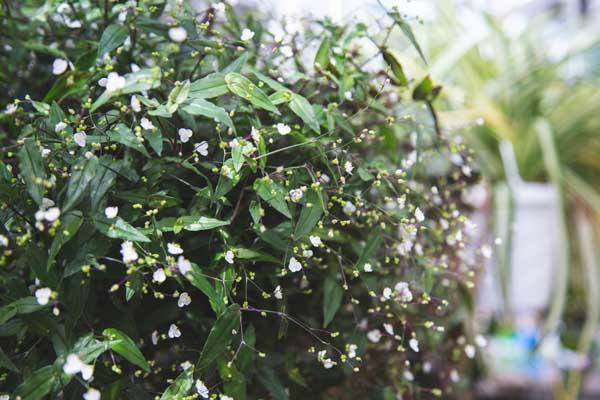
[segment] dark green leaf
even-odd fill
[[[66,197],[63,206],[63,212],[69,210],[79,202],[96,173],[98,165],[98,158],[95,156],[87,160],[83,160],[75,165],[72,169],[72,173],[67,186]]]
[[[217,316],[221,315],[225,309],[226,305],[222,296],[220,296],[213,286],[204,275],[199,267],[195,264],[191,264],[191,270],[185,274],[186,279],[195,287],[208,297],[211,307]]]
[[[304,205],[294,232],[294,239],[299,240],[303,238],[311,232],[320,220],[323,214],[324,210],[321,200],[316,192],[310,189],[303,197]]]
[[[128,30],[122,25],[114,24],[110,24],[104,31],[101,37],[100,41],[98,45],[97,58],[102,58],[104,54],[108,53],[112,51],[118,47],[127,39],[128,35]]]
[[[361,270],[365,263],[369,261],[373,257],[375,253],[378,249],[382,241],[382,237],[381,233],[379,229],[375,229],[375,230],[371,232],[355,266]]]
[[[206,100],[198,98],[194,98],[182,108],[182,110],[192,115],[200,115],[208,118],[220,123],[224,124],[229,127],[235,132],[236,132],[234,124],[226,110],[221,107],[219,107]]]
[[[61,224],[54,238],[50,248],[46,268],[49,270],[63,245],[73,238],[79,229],[83,221],[82,214],[78,210],[64,215],[61,219]]]
[[[394,21],[400,28],[404,34],[406,36],[417,51],[423,61],[427,64],[427,62],[423,52],[413,32],[411,27],[396,10],[392,12],[387,13],[392,17]]]
[[[333,275],[329,275],[325,280],[323,286],[323,328],[327,327],[334,317],[340,307],[342,301],[343,295],[343,290]]]
[[[400,86],[408,86],[408,79],[407,79],[402,66],[397,60],[396,57],[385,49],[381,49],[383,57],[385,61],[390,67],[392,71],[396,83]]]
[[[135,150],[141,153],[147,157],[151,157],[143,145],[133,133],[132,130],[125,125],[120,122],[112,131],[108,132],[108,136],[110,140],[115,141]]]
[[[434,86],[430,76],[426,76],[414,89],[412,94],[413,100],[418,101],[422,101],[429,102],[433,101],[437,97],[441,90],[441,86]]]
[[[261,199],[265,201],[274,208],[288,218],[292,218],[292,216],[285,200],[286,193],[284,188],[269,178],[264,178],[258,179],[254,182],[254,189]]]
[[[134,227],[120,217],[109,219],[101,217],[94,219],[94,225],[101,233],[111,238],[143,242],[150,242],[150,239]]]
[[[14,393],[15,396],[19,396],[24,400],[41,400],[45,398],[53,388],[57,380],[57,376],[53,365],[48,365],[35,371],[25,378],[22,384],[17,387]]]
[[[193,374],[195,368],[191,367],[181,373],[162,395],[159,400],[183,400],[192,387],[193,386],[194,378]]]
[[[117,341],[110,347],[116,352],[132,363],[143,369],[147,372],[150,372],[150,367],[144,356],[135,343],[131,338],[121,331],[114,328],[108,328],[103,331],[103,335],[108,339]]]
[[[96,174],[90,183],[90,198],[92,211],[97,211],[99,206],[105,195],[114,183],[117,175],[115,171],[119,169],[119,163],[108,156],[104,156],[99,159],[99,163]]]
[[[161,156],[163,148],[163,139],[162,134],[160,130],[152,131],[153,130],[148,130],[144,132],[144,136],[154,151],[157,155]]]
[[[197,231],[210,230],[218,227],[225,226],[230,224],[230,222],[208,217],[201,216],[201,217],[188,216],[184,216],[179,218],[176,222],[174,226],[174,232],[177,233],[182,229],[189,231]]]
[[[35,202],[41,206],[44,193],[44,187],[42,182],[45,178],[45,173],[41,154],[39,148],[35,143],[33,139],[29,138],[24,140],[24,143],[18,153],[20,174],[25,182],[29,193]]]
[[[240,319],[240,306],[237,304],[232,304],[220,315],[212,328],[204,345],[197,364],[197,369],[202,370],[208,366],[217,358],[222,354],[230,343],[233,337],[233,331],[237,326],[239,329]]]

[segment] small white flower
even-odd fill
[[[86,140],[87,136],[85,132],[81,131],[82,132],[78,132],[73,135],[73,140],[74,138],[75,143],[81,147],[84,147],[86,144]]]
[[[385,287],[383,291],[383,296],[385,300],[389,300],[392,296],[392,289],[388,287]]]
[[[68,63],[66,60],[62,59],[55,59],[52,65],[52,73],[55,75],[60,75],[64,73],[67,69],[68,67]]]
[[[475,357],[476,351],[476,347],[471,344],[467,344],[464,348],[465,353],[469,359],[473,359]]]
[[[293,202],[297,202],[301,200],[303,196],[304,192],[303,193],[302,189],[292,189],[289,193],[290,197]]]
[[[62,131],[66,129],[67,128],[67,124],[66,123],[61,121],[62,122],[58,122],[55,126],[55,132],[57,133]]]
[[[68,27],[72,29],[76,29],[81,28],[82,24],[81,21],[77,20],[72,20],[67,16],[65,16],[65,25]]]
[[[84,380],[88,381],[92,378],[94,370],[94,367],[91,365],[84,364],[81,369],[81,375]]]
[[[159,338],[159,334],[156,330],[152,332],[151,336],[151,340],[152,344],[156,346],[158,342]]]
[[[412,381],[414,380],[414,376],[412,372],[408,370],[405,370],[403,373],[403,375],[404,379],[408,381]]]
[[[425,216],[423,212],[418,208],[417,207],[414,213],[415,217],[417,221],[418,222],[422,222],[425,220]]]
[[[241,36],[241,40],[244,41],[248,41],[252,39],[256,33],[251,30],[247,28],[245,28],[242,32]]]
[[[207,387],[204,382],[199,379],[197,379],[195,383],[195,387],[197,392],[202,398],[207,399],[209,396],[209,391]]]
[[[287,58],[289,58],[293,56],[293,50],[290,46],[286,45],[282,46],[281,45],[280,51],[283,56]]]
[[[177,243],[168,243],[167,245],[168,253],[172,255],[178,255],[183,254],[183,250],[179,244]]]
[[[103,85],[99,82],[100,86],[105,86],[107,92],[113,92],[121,89],[125,87],[126,83],[126,79],[115,72],[110,72],[105,80]]]
[[[288,268],[291,272],[297,272],[301,270],[302,269],[302,265],[296,258],[292,257],[291,258],[289,261]]]
[[[193,366],[193,364],[189,361],[187,360],[183,362],[180,365],[183,371],[187,370]]]
[[[326,174],[321,174],[320,178],[319,176],[319,181],[324,184],[328,184],[331,180],[331,178]]]
[[[344,213],[348,215],[350,215],[354,213],[357,209],[355,205],[352,202],[348,201],[344,204],[343,211]]]
[[[168,337],[171,338],[177,338],[181,337],[181,332],[178,327],[174,324],[171,324],[168,331]]]
[[[351,91],[347,91],[344,93],[344,97],[348,100],[351,101],[353,98],[353,93]]]
[[[388,323],[384,323],[383,326],[384,329],[388,334],[393,336],[394,334],[394,329],[392,325]]]
[[[401,281],[396,284],[394,290],[397,292],[399,297],[402,302],[408,302],[412,301],[413,297],[412,292],[410,291],[408,283],[404,282]]]
[[[111,219],[115,218],[117,216],[118,212],[118,207],[116,206],[112,207],[106,207],[104,211],[106,218]]]
[[[218,2],[220,3],[213,4],[213,8],[214,8],[216,12],[223,13],[225,12],[225,4],[222,2]]]
[[[179,256],[177,261],[177,265],[179,272],[184,276],[187,272],[191,271],[192,267],[190,261],[188,260],[184,257],[183,256]]]
[[[291,128],[287,125],[282,123],[279,123],[275,125],[277,130],[280,135],[287,135],[291,132]]]
[[[279,285],[275,288],[274,293],[274,297],[279,300],[281,300],[283,297],[282,290],[280,285]]]
[[[486,259],[490,259],[492,255],[492,247],[486,244],[481,247],[481,252],[484,258],[485,257]]]
[[[124,263],[127,263],[135,261],[138,259],[138,255],[131,241],[125,241],[121,244],[121,248],[120,252]]]
[[[161,283],[162,283],[166,280],[166,276],[165,272],[163,268],[159,268],[153,272],[153,281],[154,281],[160,284]]]
[[[43,158],[47,158],[51,153],[51,150],[47,148],[43,147],[41,150],[41,154]]]
[[[178,302],[178,307],[182,308],[190,304],[191,302],[191,298],[187,292],[183,292],[179,295]]]
[[[303,257],[307,258],[311,258],[314,254],[312,250],[308,249],[307,250],[303,250],[303,254],[302,252]]]
[[[259,142],[261,136],[260,135],[258,131],[254,126],[253,126],[250,134],[253,140],[257,143]]]
[[[350,161],[346,161],[344,165],[344,169],[347,174],[351,175],[354,168],[351,162]]]
[[[10,115],[16,112],[18,108],[17,104],[11,103],[6,106],[5,113],[8,115]]]
[[[9,241],[9,240],[5,235],[1,234],[0,235],[0,246],[7,247],[8,247]]]
[[[318,236],[311,236],[313,235],[309,236],[309,240],[314,247],[318,247],[322,245],[322,241],[320,237]]]
[[[420,349],[419,348],[419,343],[417,339],[413,337],[409,341],[409,346],[413,351],[418,353]]]
[[[356,352],[358,348],[359,347],[355,344],[349,344],[347,349],[348,357],[352,359],[356,357]]]
[[[133,111],[137,113],[141,112],[141,104],[137,96],[133,95],[130,100],[130,105]]]
[[[363,267],[364,272],[371,272],[373,271],[372,266],[370,263],[365,263]]]
[[[76,354],[69,354],[63,367],[63,373],[70,375],[74,375],[81,372],[83,379],[87,381],[92,378],[93,372],[93,366],[85,364]]]
[[[152,122],[148,119],[144,117],[143,119],[142,117],[140,124],[143,129],[148,130],[153,130],[155,127]]]
[[[235,138],[229,142],[228,145],[231,149],[232,149],[236,148],[240,146],[240,143],[237,138]]]
[[[229,250],[225,253],[224,259],[225,258],[226,263],[233,264],[234,262],[234,255],[233,251]]]
[[[208,143],[205,141],[201,141],[203,142],[197,143],[194,146],[196,152],[203,156],[207,156],[208,154]]]
[[[84,157],[89,160],[90,159],[94,156],[94,153],[90,151],[87,151],[84,153]]]
[[[187,32],[184,27],[179,26],[177,27],[173,27],[168,30],[168,34],[170,39],[175,42],[180,43],[186,40],[187,38]]]
[[[368,340],[372,342],[373,343],[378,343],[381,339],[382,335],[379,329],[375,329],[368,332],[367,335]]]
[[[475,336],[475,342],[477,346],[482,347],[486,347],[487,345],[487,340],[483,335],[479,334]]]
[[[459,374],[456,369],[452,369],[450,373],[450,378],[452,382],[457,383],[460,379],[460,378]]]
[[[100,400],[101,398],[101,392],[96,389],[90,387],[86,393],[84,393],[83,398],[85,400]]]
[[[193,134],[192,130],[191,129],[183,128],[179,128],[178,133],[180,140],[183,143],[187,143]]]
[[[44,215],[44,219],[49,222],[52,222],[59,218],[60,214],[60,209],[57,207],[51,207],[46,211]]]
[[[41,288],[36,290],[35,292],[35,296],[37,301],[39,305],[45,305],[49,302],[52,292],[53,291],[49,288],[45,287],[46,288]]]

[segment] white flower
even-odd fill
[[[153,345],[157,345],[159,339],[159,335],[157,331],[156,330],[152,332],[151,337],[151,341]]]
[[[260,135],[258,131],[253,125],[250,134],[252,138],[255,142],[259,142],[260,138]]]
[[[247,28],[245,28],[242,32],[241,36],[241,40],[244,41],[248,41],[252,39],[256,33],[251,30]]]
[[[302,190],[303,189],[292,189],[289,193],[290,197],[293,202],[298,202],[302,198],[304,193]]]
[[[317,247],[321,246],[322,244],[321,238],[317,236],[311,236],[313,235],[309,236],[309,241],[311,242],[312,246]]]
[[[220,396],[220,400],[235,400],[232,397],[222,394]]]
[[[160,284],[161,283],[162,283],[166,280],[166,276],[165,272],[163,268],[159,268],[153,272],[153,281],[154,281]]]
[[[373,271],[372,266],[370,263],[365,263],[363,267],[364,272],[371,272]]]
[[[89,160],[90,159],[94,156],[94,153],[90,151],[87,151],[84,153],[84,157]]]
[[[475,342],[479,347],[483,347],[487,346],[487,340],[483,335],[479,334],[475,336]]]
[[[106,218],[111,219],[115,218],[117,216],[118,212],[118,207],[116,206],[112,207],[106,207],[104,211]]]
[[[181,142],[183,143],[187,143],[193,134],[192,130],[190,129],[185,128],[181,128],[178,130],[178,134]]]
[[[282,46],[281,45],[280,51],[283,56],[287,58],[289,58],[293,56],[293,50],[290,46],[286,45]]]
[[[220,3],[213,4],[213,8],[214,8],[216,12],[223,13],[225,12],[225,4],[222,2],[218,2]]]
[[[348,201],[344,204],[343,211],[344,213],[348,215],[349,215],[353,214],[356,210],[357,209],[355,205],[352,202]]]
[[[41,154],[43,158],[47,158],[50,155],[51,151],[50,149],[43,147],[41,150]]]
[[[168,337],[171,338],[178,338],[181,336],[181,332],[178,327],[174,324],[171,324],[168,331]]]
[[[384,323],[383,326],[384,329],[388,334],[393,336],[394,334],[394,329],[392,325],[388,323]]]
[[[414,376],[412,372],[408,370],[405,370],[403,373],[403,375],[404,379],[408,381],[412,381],[414,380]]]
[[[90,387],[86,393],[84,393],[83,398],[85,400],[100,400],[101,398],[101,394],[98,390]]]
[[[351,101],[353,99],[353,95],[351,91],[347,91],[344,94],[344,96],[347,100]]]
[[[329,369],[336,365],[336,363],[329,358],[326,358],[326,355],[327,351],[325,350],[321,350],[323,351],[319,351],[317,357],[318,361],[322,363],[325,369]]]
[[[132,262],[138,259],[138,255],[131,241],[126,241],[121,244],[121,248],[120,252],[122,256],[123,262],[126,263]]]
[[[67,124],[66,123],[61,121],[62,122],[58,122],[55,126],[55,132],[57,133],[62,131],[66,129],[67,128]]]
[[[197,143],[194,146],[196,152],[203,156],[207,156],[208,154],[208,143],[205,141],[201,141],[203,142]]]
[[[226,263],[233,264],[234,262],[234,255],[233,251],[229,250],[225,253],[224,259],[225,258]]]
[[[392,296],[392,289],[388,287],[385,287],[383,291],[383,296],[385,300],[389,300]]]
[[[277,130],[280,135],[287,135],[291,132],[291,128],[287,125],[282,123],[279,123],[275,125]]]
[[[55,75],[60,75],[64,73],[67,69],[68,67],[68,63],[66,60],[62,59],[55,59],[52,65],[52,73]]]
[[[65,25],[70,28],[72,29],[76,29],[81,28],[82,24],[81,25],[81,21],[77,20],[72,20],[67,16],[65,16]]]
[[[379,329],[375,329],[368,332],[367,335],[368,340],[369,340],[373,343],[378,343],[381,339],[382,335]]]
[[[76,354],[69,354],[63,367],[63,371],[65,374],[72,375],[79,373],[81,373],[83,379],[87,381],[92,378],[93,372],[93,366],[85,364]]]
[[[202,398],[207,399],[209,396],[209,391],[207,387],[204,383],[204,382],[199,379],[197,379],[195,383],[195,387],[197,392]]]
[[[187,292],[183,292],[179,295],[178,302],[178,307],[182,308],[190,304],[191,302],[191,298]]]
[[[418,208],[416,208],[414,214],[417,221],[418,222],[423,222],[425,218],[425,216],[422,211]]]
[[[471,344],[467,344],[464,348],[465,353],[469,359],[473,359],[475,357],[476,351],[476,347]]]
[[[179,244],[177,243],[168,243],[167,245],[168,253],[174,255],[178,255],[183,254],[183,250]]]
[[[274,292],[274,297],[279,300],[281,300],[283,297],[281,287],[279,284],[275,289]]]
[[[186,40],[187,38],[187,32],[184,27],[177,26],[179,27],[173,27],[168,30],[168,34],[170,39],[175,42],[180,43]]]
[[[484,244],[481,248],[481,252],[484,258],[485,257],[486,259],[490,259],[492,255],[492,249],[490,245]]]
[[[110,72],[105,80],[103,85],[99,82],[100,86],[105,86],[107,92],[113,92],[121,89],[125,86],[126,82],[125,78],[121,76],[115,72]]]
[[[179,272],[184,276],[187,272],[191,271],[192,267],[190,261],[188,260],[184,257],[183,256],[179,256],[177,261],[177,265]]]
[[[6,106],[5,113],[8,115],[10,115],[16,112],[18,108],[19,107],[15,104],[11,103]]]
[[[409,346],[413,351],[418,353],[419,351],[419,343],[417,339],[415,338],[411,338],[409,341]]]
[[[143,119],[142,117],[140,124],[143,129],[147,130],[151,130],[155,128],[155,127],[152,122],[148,119],[144,117]]]
[[[85,132],[81,131],[82,132],[78,132],[73,135],[73,140],[74,138],[75,143],[81,147],[84,147],[86,144],[86,140],[87,136]]]
[[[130,100],[130,105],[133,111],[137,113],[141,111],[141,104],[137,96],[133,95]]]
[[[9,239],[4,235],[0,234],[0,246],[7,247],[8,247],[9,241]]]
[[[402,302],[408,302],[412,301],[413,297],[412,292],[410,291],[408,283],[404,282],[401,281],[396,284],[394,290],[397,292],[399,297]]]
[[[324,184],[328,184],[331,180],[331,178],[326,174],[321,174],[320,178],[319,176],[319,181]]]
[[[60,209],[57,207],[51,207],[46,211],[44,215],[44,219],[49,222],[52,222],[59,218],[60,214]]]
[[[296,258],[292,257],[291,258],[289,261],[288,268],[291,272],[297,272],[301,270],[302,269],[302,265]]]
[[[307,258],[311,258],[314,254],[312,250],[308,249],[307,250],[303,250],[303,254],[302,252],[303,257]]]
[[[344,165],[344,169],[346,172],[346,173],[351,175],[354,168],[351,162],[350,161],[346,161]]]
[[[348,357],[351,358],[351,359],[356,357],[356,351],[358,348],[359,347],[355,344],[349,344],[347,348]]]
[[[450,373],[450,378],[452,382],[457,383],[460,379],[460,377],[456,369],[452,369]]]
[[[39,305],[44,305],[48,304],[50,298],[53,291],[49,288],[45,287],[46,288],[41,288],[36,290],[35,292],[35,296],[37,301]]]

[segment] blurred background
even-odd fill
[[[472,397],[519,399],[600,398],[600,265],[598,238],[600,207],[600,1],[594,0],[394,0],[351,0],[249,1],[238,0],[239,5],[272,10],[292,24],[303,15],[328,16],[335,21],[362,21],[374,32],[386,25],[383,7],[396,7],[411,25],[424,56],[424,61],[401,32],[393,33],[388,44],[411,76],[429,76],[444,87],[441,98],[437,102],[445,134],[463,136],[473,149],[483,181],[463,199],[472,208],[471,217],[477,226],[473,238],[488,260],[480,276],[475,311],[468,322],[475,331],[486,333],[486,350],[473,374]]]

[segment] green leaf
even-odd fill
[[[97,58],[103,58],[104,54],[108,53],[112,51],[121,45],[127,38],[129,34],[127,29],[123,25],[115,24],[110,24],[104,31],[99,42],[98,47],[97,54]]]
[[[261,383],[269,392],[273,400],[288,400],[289,398],[286,389],[280,380],[277,374],[273,368],[267,365],[262,365],[257,375],[258,379]]]
[[[0,346],[0,369],[6,369],[15,372],[19,373],[19,370],[2,349]]]
[[[232,304],[220,315],[212,328],[204,345],[196,367],[198,370],[202,370],[208,366],[223,353],[233,338],[233,329],[237,327],[239,328],[240,320],[240,306],[237,304]]]
[[[24,144],[18,153],[20,174],[25,182],[28,191],[34,201],[41,206],[44,193],[44,187],[42,182],[45,178],[45,173],[41,154],[39,148],[35,143],[33,139],[29,138],[24,140]]]
[[[394,76],[396,84],[400,86],[408,86],[408,79],[407,79],[402,66],[397,60],[396,57],[385,49],[381,49],[382,54],[385,61],[390,67]]]
[[[92,105],[89,112],[93,112],[101,106],[105,104],[114,97],[124,94],[146,91],[160,86],[161,80],[161,69],[155,66],[154,68],[142,69],[132,73],[127,74],[124,76],[126,81],[125,86],[121,89],[114,91],[105,91]]]
[[[182,106],[182,110],[192,115],[200,115],[211,119],[224,124],[229,127],[235,132],[236,132],[234,124],[226,110],[221,107],[219,107],[210,102],[203,99],[195,98],[183,107]]]
[[[217,97],[228,93],[227,85],[224,78],[225,76],[223,73],[215,72],[191,83],[188,97],[191,99],[205,99]]]
[[[291,102],[289,104],[290,109],[297,115],[301,118],[303,122],[307,124],[310,128],[318,134],[320,134],[320,125],[316,115],[312,106],[307,99],[302,96],[297,94],[293,94]]]
[[[317,69],[322,68],[320,69],[325,69],[329,66],[330,60],[330,52],[331,44],[329,38],[324,38],[320,45],[315,57],[314,64]]]
[[[120,122],[113,130],[108,132],[109,140],[115,141],[135,150],[141,153],[147,157],[151,157],[150,156],[143,144],[139,142],[138,138],[133,134],[132,130],[125,125]]]
[[[153,131],[151,130],[147,130],[144,132],[144,136],[154,151],[157,155],[161,156],[163,148],[163,138],[160,130]]]
[[[84,160],[76,164],[72,169],[72,174],[67,185],[66,196],[63,206],[63,212],[69,210],[79,202],[96,173],[98,165],[98,158],[94,156],[90,159]]]
[[[176,233],[180,232],[182,228],[183,229],[189,231],[199,231],[210,230],[219,227],[229,225],[231,221],[225,221],[209,217],[203,217],[185,216],[179,218],[176,222],[173,230]]]
[[[293,96],[293,94],[290,90],[286,89],[282,90],[280,90],[275,92],[269,96],[269,100],[275,105],[277,105],[285,103],[290,102]]]
[[[335,315],[340,307],[342,301],[343,295],[343,289],[337,282],[333,275],[329,275],[325,280],[323,286],[323,327],[326,328],[333,319]]]
[[[225,76],[225,81],[230,91],[240,97],[248,101],[257,107],[265,109],[278,115],[280,115],[280,113],[267,96],[259,87],[252,83],[249,79],[238,73],[232,72]]]
[[[208,297],[211,307],[217,316],[221,315],[225,309],[226,305],[223,298],[204,275],[201,270],[197,265],[192,263],[191,266],[191,270],[185,274],[185,278],[195,287]]]
[[[427,62],[423,52],[413,32],[411,27],[396,10],[392,12],[388,12],[388,14],[400,28],[404,34],[409,40],[413,46],[417,51],[422,60],[427,64]]]
[[[50,247],[48,259],[45,267],[49,270],[52,265],[61,248],[70,240],[75,236],[83,221],[82,213],[78,211],[74,211],[65,215],[61,219],[61,224],[53,240],[51,247]]]
[[[97,211],[99,206],[105,195],[114,183],[117,175],[115,171],[119,169],[119,162],[115,161],[109,156],[103,156],[99,158],[99,163],[96,174],[90,183],[90,198],[92,211]]]
[[[109,219],[102,217],[94,218],[94,225],[100,232],[110,238],[128,240],[142,242],[150,242],[150,239],[138,230],[120,217],[117,217],[113,219]]]
[[[17,315],[25,314],[29,314],[41,310],[49,305],[41,305],[38,303],[36,298],[32,296],[28,296],[14,301],[4,306],[0,307],[0,326]]]
[[[441,86],[434,86],[430,76],[427,76],[414,88],[412,96],[414,101],[421,101],[430,102],[434,100],[439,94],[441,90]]]
[[[283,261],[267,253],[260,251],[252,249],[235,247],[236,248],[232,248],[235,254],[235,258],[240,260],[259,261],[269,262],[280,265]]]
[[[304,203],[299,219],[294,232],[294,238],[296,241],[301,239],[310,233],[320,220],[324,211],[323,204],[317,193],[313,190],[309,190],[303,197]]]
[[[358,260],[354,267],[362,269],[365,263],[369,261],[373,256],[380,246],[382,241],[382,237],[380,229],[376,229],[371,232],[365,246],[362,250]]]
[[[53,365],[49,365],[36,370],[30,374],[16,389],[13,396],[21,398],[24,400],[42,400],[48,395],[55,385],[57,380],[57,374],[55,374],[55,370]]]
[[[193,374],[195,368],[191,367],[181,373],[162,395],[159,400],[183,400],[192,387],[193,386],[194,378]]]
[[[257,179],[254,183],[253,187],[259,197],[288,218],[292,218],[292,216],[285,200],[286,191],[283,187],[267,177],[268,178]]]
[[[131,338],[121,331],[114,328],[108,328],[103,331],[103,335],[108,339],[117,341],[111,347],[112,349],[130,362],[141,368],[147,372],[150,372],[150,367],[144,356],[135,343]]]

